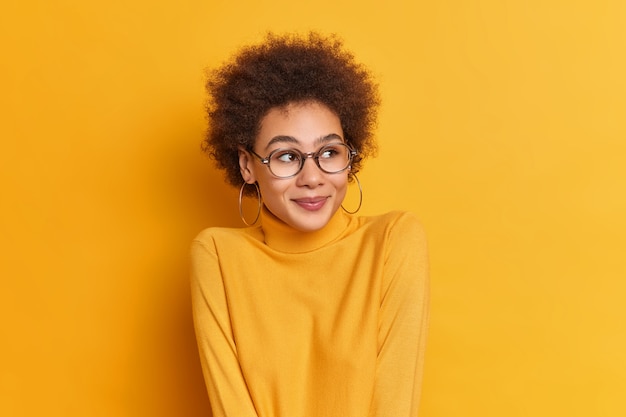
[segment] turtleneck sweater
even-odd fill
[[[192,243],[192,300],[195,328],[204,376],[214,417],[416,417],[418,412],[428,313],[428,270],[425,239],[422,227],[412,214],[395,211],[381,216],[357,217],[338,210],[325,227],[313,232],[296,231],[263,208],[259,226],[244,228],[207,228]]]

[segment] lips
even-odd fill
[[[297,205],[306,210],[311,211],[316,211],[322,208],[327,201],[328,197],[312,197],[308,198],[292,199]]]

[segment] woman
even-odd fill
[[[427,319],[427,265],[425,237],[419,223],[409,213],[395,212],[373,217],[356,217],[342,208],[343,199],[364,158],[374,151],[373,133],[379,101],[377,87],[368,71],[354,61],[338,39],[311,34],[306,37],[269,35],[262,44],[243,49],[233,60],[209,75],[209,130],[203,147],[226,173],[228,181],[241,189],[240,198],[244,193],[259,199],[259,219],[243,219],[252,228],[209,228],[200,233],[192,247],[192,288],[194,319],[203,370],[214,417],[314,417],[417,416]]]

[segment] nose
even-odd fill
[[[316,187],[323,184],[324,174],[321,170],[317,165],[313,155],[311,154],[307,154],[304,160],[304,164],[301,171],[297,176],[297,182],[297,186]]]

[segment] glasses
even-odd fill
[[[333,174],[341,172],[347,169],[358,152],[347,145],[342,143],[334,143],[323,146],[315,152],[304,153],[296,149],[290,148],[280,148],[272,151],[265,159],[251,149],[249,151],[258,158],[263,164],[267,166],[272,174],[279,178],[288,178],[296,176],[303,168],[306,159],[313,158],[317,166],[324,172],[329,174]]]

